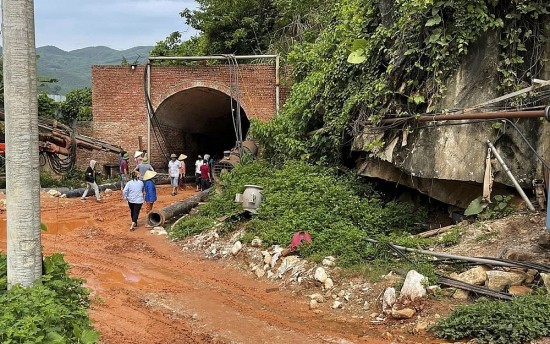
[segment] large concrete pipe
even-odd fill
[[[201,202],[206,200],[208,196],[210,189],[207,189],[197,194],[182,201],[177,202],[161,209],[157,210],[153,210],[148,214],[147,219],[148,224],[154,226],[162,226],[168,219],[187,213]]]
[[[230,171],[239,163],[241,158],[239,152],[238,148],[234,148],[230,151],[224,151],[224,157],[215,164],[213,168],[213,173],[216,178],[220,176],[223,171]],[[254,159],[257,155],[258,147],[254,141],[248,140],[242,143],[243,154],[250,154]]]

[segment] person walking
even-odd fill
[[[201,178],[201,190],[203,191],[209,188],[211,183],[210,170],[209,165],[208,167],[208,162],[205,158],[203,162],[203,165],[200,166]]]
[[[134,231],[137,226],[140,211],[142,206],[144,202],[144,186],[143,181],[139,180],[139,172],[133,171],[131,174],[131,179],[126,185],[123,191],[123,198],[127,200],[130,211],[131,219],[132,222],[130,227],[130,231]]]
[[[198,154],[198,158],[195,162],[195,176],[196,192],[200,191],[201,183],[201,174],[200,167],[202,166],[203,162],[202,156]]]
[[[179,158],[178,156],[178,161],[180,162],[179,175],[179,185],[181,190],[185,190],[186,186],[185,181],[186,169],[186,165],[184,160],[188,157],[184,154],[180,154]]]
[[[168,173],[170,178],[172,189],[172,196],[176,196],[177,192],[179,175],[180,161],[177,160],[177,155],[172,153],[170,157],[171,159],[168,164]]]
[[[148,170],[145,173],[143,177],[144,188],[145,198],[144,196],[145,204],[145,211],[147,215],[152,209],[154,204],[157,199],[156,188],[153,178],[157,175],[157,172]]]
[[[144,176],[147,171],[154,171],[153,167],[149,164],[149,162],[147,158],[143,158],[140,163],[136,166],[135,171],[137,171],[141,174],[140,175],[139,179],[142,180]]]
[[[119,164],[119,168],[121,184],[121,190],[122,192],[125,186],[128,181],[129,170],[128,169],[128,163],[129,157],[130,157],[128,153],[124,153],[121,159]]]
[[[96,176],[97,174],[95,170],[96,161],[94,160],[90,160],[89,167],[86,169],[85,174],[86,188],[81,198],[81,201],[85,201],[85,199],[90,189],[93,189],[95,193],[96,201],[99,203],[103,202],[102,201],[99,194],[99,190],[98,186],[96,182]]]

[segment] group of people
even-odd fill
[[[130,232],[136,229],[140,212],[143,205],[147,214],[151,211],[157,199],[156,187],[153,178],[158,174],[151,165],[148,160],[146,151],[136,151],[134,155],[134,162],[135,166],[131,171],[129,165],[130,155],[126,152],[122,152],[119,161],[119,171],[122,195],[122,199],[127,200],[130,211],[131,221]],[[172,189],[172,196],[177,195],[178,188],[185,190],[185,182],[186,168],[184,160],[188,157],[184,154],[180,154],[179,157],[175,154],[171,154],[168,164],[168,173]],[[195,164],[195,175],[196,191],[207,190],[211,185],[212,179],[212,160],[208,154],[204,154],[204,158],[199,154]],[[85,173],[85,178],[87,185],[85,190],[81,198],[84,201],[89,191],[94,190],[97,202],[102,202],[96,180],[98,172],[95,171],[96,161],[90,159],[90,163]]]

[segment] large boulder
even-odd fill
[[[423,298],[426,294],[426,289],[424,285],[427,281],[426,277],[414,270],[410,270],[407,274],[403,285],[400,292],[400,300],[409,299],[407,300],[413,301],[418,298]]]
[[[486,284],[487,288],[498,291],[502,291],[508,286],[514,286],[521,285],[526,278],[526,274],[517,272],[512,272],[498,271],[487,271],[487,280]]]

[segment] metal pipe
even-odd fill
[[[226,60],[226,56],[176,56],[170,57],[162,56],[154,57],[149,57],[150,62],[151,61],[174,60]],[[270,58],[276,58],[279,56],[277,55],[237,55],[233,57],[236,59],[249,59]]]
[[[146,111],[147,120],[147,157],[149,161],[153,161],[152,159],[151,144],[151,111],[149,102],[148,102],[146,98],[147,108],[147,113]],[[149,62],[146,67],[147,69],[147,94],[150,98],[151,92],[151,65]]]
[[[547,211],[546,224],[546,228],[549,233],[550,231],[550,182],[547,182],[548,186],[547,193]]]
[[[441,121],[454,120],[486,119],[513,118],[531,118],[544,117],[546,111],[542,110],[531,110],[529,111],[507,111],[485,112],[481,112],[462,114],[450,115],[423,115],[419,117],[414,116],[398,118],[390,118],[381,120],[381,124],[391,124],[400,121],[413,120],[419,122]]]
[[[497,151],[493,144],[488,140],[486,142],[491,149],[493,153],[513,183],[516,189],[522,198],[526,203],[530,211],[534,212],[535,210],[534,206],[532,204],[523,190],[515,178],[508,167],[505,163],[500,155]]]
[[[279,113],[280,107],[280,80],[279,76],[280,68],[280,58],[278,54],[275,59],[275,63],[276,83],[276,99],[275,97],[276,105],[276,115],[280,114]]]
[[[402,250],[435,256],[435,257],[451,259],[472,262],[482,264],[497,266],[512,267],[516,267],[516,265],[511,263],[503,262],[486,258],[479,258],[463,256],[454,255],[436,252],[426,250],[416,249],[409,248],[392,244],[395,247]],[[379,241],[373,239],[367,238],[367,241],[374,243],[379,243]]]

